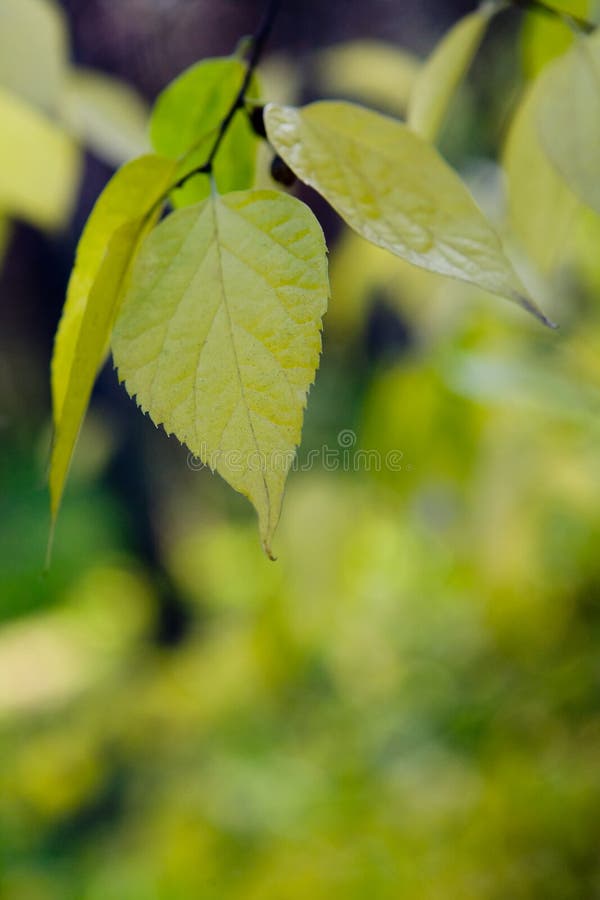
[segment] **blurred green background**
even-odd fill
[[[298,468],[290,478],[272,564],[261,554],[252,508],[143,417],[118,385],[110,366],[102,373],[78,448],[48,575],[42,573],[48,522],[45,476],[50,430],[48,370],[52,341],[78,236],[95,198],[117,163],[144,148],[147,105],[166,82],[198,57],[229,52],[239,36],[253,29],[261,3],[172,0],[71,0],[60,8],[45,3],[46,24],[26,19],[31,0],[0,0],[0,89],[52,126],[64,184],[39,144],[25,163],[9,153],[11,131],[2,130],[0,197],[4,257],[0,278],[0,892],[1,900],[494,900],[600,898],[600,303],[600,224],[585,218],[536,277],[543,303],[562,328],[551,334],[511,304],[410,268],[350,235],[311,193],[304,194],[326,226],[331,250],[332,301],[325,323],[323,361],[309,402]],[[401,116],[419,58],[471,3],[354,3],[286,3],[262,76],[266,99],[342,96]],[[539,17],[506,13],[495,22],[445,127],[442,148],[501,227],[505,210],[499,159],[525,81],[570,39],[567,32]],[[552,216],[537,239],[557,238]],[[9,34],[21,51],[8,63]],[[590,3],[571,3],[574,9],[591,16]],[[50,63],[60,86],[48,91]]]

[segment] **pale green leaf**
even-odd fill
[[[52,385],[53,411],[55,427],[59,426],[66,394],[73,375],[77,342],[90,294],[106,254],[109,243],[115,232],[129,221],[144,219],[167,189],[173,178],[175,166],[172,161],[153,156],[147,156],[130,162],[115,174],[98,200],[89,218],[78,246],[76,261],[69,283],[66,300],[56,337],[52,365]],[[99,345],[94,355],[96,368],[101,364],[108,337],[98,335]]]
[[[512,120],[503,154],[503,165],[506,173],[510,222],[512,229],[531,258],[542,272],[549,272],[559,260],[568,234],[571,230],[579,204],[577,199],[546,157],[540,145],[537,128],[537,111],[542,83],[538,78],[526,92]]]
[[[113,165],[120,165],[130,159],[147,151],[149,144],[148,132],[149,110],[146,104],[136,91],[116,78],[84,69],[71,70],[66,81],[62,99],[61,111],[63,120],[71,132],[102,159]]]
[[[52,0],[0,0],[0,86],[12,91],[25,100],[46,111],[53,111],[58,104],[67,67],[68,49],[65,17],[60,5]]]
[[[0,88],[0,120],[2,124],[3,137],[0,143],[0,208],[15,217],[24,219],[44,228],[56,228],[64,223],[72,209],[80,175],[80,154],[74,141],[41,113],[12,93]]]
[[[200,459],[251,500],[258,513],[261,538],[267,554],[279,516],[285,482],[300,436],[306,397],[317,368],[321,345],[321,318],[326,308],[328,293],[326,250],[320,226],[308,208],[295,198],[274,191],[250,191],[210,197],[204,203],[172,214],[147,238],[134,269],[132,282],[114,329],[112,348],[120,379],[153,421],[178,437]]]
[[[132,261],[147,226],[147,219],[137,219],[122,225],[111,237],[101,264],[88,296],[85,311],[79,328],[60,416],[55,429],[51,455],[49,482],[51,503],[52,529],[56,520],[73,452],[89,402],[94,382],[108,342],[117,310],[127,285]]]
[[[298,177],[321,193],[352,228],[373,243],[420,267],[472,283],[484,289],[514,300],[546,322],[545,318],[527,295],[504,252],[499,239],[456,174],[433,148],[400,122],[351,104],[332,102],[319,102],[300,109],[270,105],[265,110],[269,140]]]
[[[491,18],[497,9],[496,3],[484,3],[474,12],[464,17],[452,28],[445,35],[424,64],[417,77],[410,96],[407,121],[411,128],[424,139],[435,142],[438,136],[457,88],[466,74],[480,46]]]
[[[155,150],[166,157],[182,160],[186,171],[204,165],[221,124],[237,95],[244,79],[246,66],[237,56],[204,60],[188,69],[167,87],[157,100],[151,117],[150,136]],[[224,192],[248,188],[253,185],[258,141],[249,124],[244,110],[238,110],[223,141],[213,167],[213,175],[219,191]],[[182,188],[173,193],[174,206],[185,206],[207,198],[209,191],[209,178],[201,175],[192,179]],[[246,96],[250,99],[257,99],[259,95],[258,81],[254,77]]]
[[[541,143],[549,159],[581,201],[600,214],[600,31],[588,36],[579,38],[569,52],[546,68],[540,77],[542,84],[539,97],[538,126]]]

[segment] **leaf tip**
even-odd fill
[[[557,330],[559,328],[558,324],[548,318],[534,302],[524,294],[520,293],[515,293],[515,299],[525,310],[529,312],[539,321],[545,326],[553,330]]]

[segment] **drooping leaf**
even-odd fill
[[[326,252],[322,230],[310,210],[296,199],[274,191],[246,191],[211,197],[199,205],[173,213],[148,236],[135,267],[132,282],[114,329],[112,348],[120,379],[153,421],[176,435],[198,458],[251,500],[258,513],[261,537],[267,554],[279,516],[285,481],[300,437],[306,395],[313,380],[321,348],[320,330],[328,295]]]
[[[494,2],[484,3],[474,12],[464,17],[445,35],[420,70],[412,90],[409,103],[407,121],[411,128],[424,139],[435,143],[456,90],[467,72],[482,41],[491,18],[497,10],[497,6]]]
[[[145,156],[126,165],[115,174],[99,198],[87,223],[78,246],[76,261],[69,283],[66,300],[57,332],[52,363],[52,389],[54,424],[58,427],[65,397],[72,374],[78,337],[90,294],[107,251],[110,240],[117,230],[129,221],[142,219],[149,212],[171,183],[175,167],[171,161],[154,156]],[[107,341],[104,336],[97,357],[97,366],[101,363]]]
[[[579,37],[570,51],[547,67],[540,77],[542,82],[538,104],[538,124],[540,139],[547,156],[569,186],[582,201],[600,214],[600,31],[589,36]]]
[[[203,165],[223,119],[227,114],[243,82],[247,66],[237,57],[206,59],[188,69],[167,87],[159,97],[152,114],[150,129],[152,143],[157,153],[170,158],[184,161],[186,171]],[[219,191],[226,192],[248,188],[253,185],[257,145],[257,139],[249,125],[246,113],[239,109],[225,137],[214,164],[213,173]],[[176,207],[198,202],[208,196],[210,189],[209,178],[202,175],[190,179],[184,187],[174,192],[173,200]],[[255,77],[247,93],[248,99],[258,99],[260,91]]]
[[[0,55],[0,86],[16,94],[24,100],[49,113],[56,108],[60,97],[67,68],[67,32],[64,14],[58,3],[53,0],[0,0],[0,34],[2,41],[2,51]]]
[[[547,323],[545,318],[527,295],[504,252],[499,239],[456,174],[433,148],[401,123],[352,104],[332,102],[319,102],[300,109],[270,105],[266,108],[266,121],[269,140],[298,177],[321,193],[349,225],[365,238],[414,264],[437,273],[461,279],[517,302]]]
[[[0,207],[11,215],[45,228],[55,228],[63,224],[72,207],[80,173],[80,155],[75,142],[41,113],[12,93],[0,88],[0,121],[2,125],[3,138],[0,142]]]
[[[173,170],[172,162],[156,157],[145,157],[134,161],[117,173],[96,205],[80,243],[76,264],[70,282],[67,300],[57,335],[52,364],[54,431],[49,477],[52,521],[54,526],[62,497],[69,466],[97,373],[105,356],[115,317],[127,286],[132,264],[147,231],[152,227],[160,211],[160,199],[168,188]]]
[[[89,70],[77,68],[71,71],[67,77],[61,103],[61,111],[63,120],[72,133],[102,159],[114,165],[120,165],[130,159],[146,152],[149,146],[148,131],[149,111],[144,101],[132,88],[115,78]]]

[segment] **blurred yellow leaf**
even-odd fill
[[[72,133],[102,159],[114,165],[120,165],[130,159],[145,152],[149,148],[148,129],[149,109],[136,91],[118,79],[86,69],[74,69],[68,75],[63,93],[61,110],[63,120]]]
[[[265,113],[269,140],[299,178],[320,192],[352,228],[371,242],[418,266],[440,274],[458,278],[515,301],[547,323],[521,284],[503,250],[499,239],[456,174],[432,147],[399,122],[352,104],[335,102],[319,102],[300,109],[268,105]]]
[[[482,41],[491,18],[497,10],[497,5],[491,1],[483,4],[476,11],[464,17],[445,35],[421,68],[413,86],[410,97],[407,120],[410,127],[424,139],[435,142],[438,136],[457,88],[467,72]]]
[[[596,32],[589,36],[579,37],[571,50],[547,68],[540,77],[542,84],[540,88],[538,122],[541,143],[549,159],[581,201],[600,213],[600,33]]]
[[[72,207],[79,178],[80,166],[79,153],[74,141],[43,115],[13,94],[0,87],[0,118],[4,136],[0,144],[0,208],[13,216],[24,219],[45,228],[56,228],[64,222]]]
[[[46,111],[53,111],[58,104],[67,67],[68,49],[65,16],[59,4],[53,0],[1,0],[0,5],[0,86],[8,89],[22,98]]]
[[[393,45],[375,41],[366,40],[344,43],[323,49],[314,54],[313,63],[321,94],[354,98],[401,115],[405,114],[409,99],[420,65],[418,58],[412,54]]]
[[[144,411],[189,447],[196,456],[252,501],[257,511],[262,542],[267,555],[279,517],[285,482],[300,436],[307,393],[314,378],[321,347],[321,321],[328,299],[326,249],[321,228],[308,208],[293,197],[270,191],[250,191],[211,197],[202,204],[173,213],[148,237],[135,267],[131,286],[116,323],[112,346],[119,377]]]

